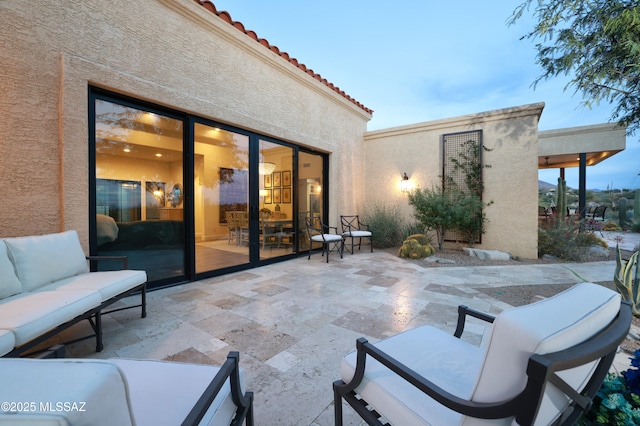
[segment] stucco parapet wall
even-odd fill
[[[588,153],[606,151],[618,152],[626,149],[626,127],[620,125],[616,123],[606,123],[600,124],[542,131],[538,133],[539,137],[538,152],[538,156],[553,155],[572,154],[582,152]]]
[[[366,132],[364,136],[366,140],[372,140],[380,138],[386,138],[392,136],[426,132],[441,129],[448,129],[455,127],[465,126],[473,130],[474,126],[494,122],[533,116],[539,118],[545,105],[544,103],[535,103],[515,107],[511,107],[455,117],[430,121],[408,125]]]
[[[369,121],[372,117],[373,110],[366,107],[318,74],[293,58],[288,53],[280,51],[276,46],[270,45],[268,41],[258,37],[254,31],[246,30],[242,23],[232,20],[228,12],[218,12],[212,2],[199,0],[156,0],[160,3],[191,21],[208,29],[218,36],[260,59],[274,68],[281,71],[297,81],[329,98],[333,101],[347,107],[358,115]],[[201,47],[206,49],[206,44]]]

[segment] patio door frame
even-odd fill
[[[259,184],[262,177],[259,173],[260,141],[265,141],[291,149],[292,160],[291,169],[292,184],[298,181],[299,151],[321,156],[323,185],[322,204],[322,216],[325,221],[328,213],[328,192],[329,188],[328,171],[329,158],[328,154],[301,147],[293,143],[287,142],[233,126],[208,119],[102,89],[91,87],[89,91],[89,202],[89,216],[90,254],[95,255],[98,251],[96,235],[97,227],[95,215],[96,201],[96,147],[95,104],[98,99],[132,108],[156,113],[181,121],[183,125],[183,144],[182,148],[184,201],[184,263],[184,274],[150,282],[149,289],[217,276],[278,262],[306,254],[300,252],[299,238],[295,238],[292,253],[260,260],[260,201]],[[196,247],[194,198],[195,156],[195,127],[196,123],[243,135],[249,137],[249,192],[248,196],[249,212],[249,262],[204,272],[196,273],[195,247]],[[298,230],[298,190],[294,184],[291,188],[292,218],[294,230]]]

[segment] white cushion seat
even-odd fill
[[[7,358],[0,360],[0,400],[33,403],[28,409],[15,412],[0,411],[0,424],[9,426],[17,424],[47,426],[78,425],[120,425],[125,426],[134,425],[132,409],[128,401],[129,390],[126,379],[120,369],[114,364],[104,360],[45,359]],[[57,403],[76,404],[76,408],[70,405],[68,410],[57,410]]]
[[[337,242],[342,240],[342,236],[334,234],[319,234],[317,235],[313,235],[311,238],[312,241],[317,242]]]
[[[0,330],[0,357],[10,352],[14,348],[15,344],[15,338],[13,333],[9,330]]]
[[[75,276],[60,280],[42,287],[41,291],[49,291],[58,290],[66,291],[89,290],[100,292],[102,302],[106,301],[127,291],[138,285],[145,283],[147,279],[146,271],[138,270],[119,270],[117,271],[93,272]]]
[[[218,366],[148,360],[118,359],[113,358],[109,361],[118,366],[126,378],[128,383],[131,404],[136,422],[138,426],[147,425],[152,426],[164,424],[171,425],[180,425],[219,370]],[[231,396],[229,381],[228,379],[210,406],[200,424],[229,425],[235,414],[236,408]]]
[[[64,323],[73,319],[100,305],[101,301],[101,296],[99,292],[94,290],[78,290],[76,291],[45,291],[26,294],[21,297],[15,296],[3,300],[2,307],[0,311],[0,323],[4,329],[12,331],[15,337],[15,346],[21,345]]]
[[[342,235],[346,238],[351,237],[355,238],[362,237],[371,237],[372,235],[373,234],[369,231],[358,230],[354,230],[352,231],[348,231],[343,233]]]

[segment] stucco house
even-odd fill
[[[369,132],[366,127],[374,112],[288,53],[269,43],[208,1],[174,0],[101,1],[97,0],[0,1],[0,71],[0,173],[6,189],[0,208],[0,237],[39,234],[77,229],[88,254],[124,253],[130,256],[130,267],[147,269],[152,287],[208,277],[290,258],[307,250],[299,217],[316,214],[335,227],[341,214],[354,214],[367,204],[379,202],[398,205],[408,219],[412,212],[398,184],[405,172],[415,187],[436,184],[446,162],[445,147],[473,136],[487,147],[484,197],[494,202],[486,212],[490,223],[479,247],[502,250],[524,258],[537,257],[537,173],[539,164],[538,123],[544,104],[539,103]]]

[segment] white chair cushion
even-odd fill
[[[86,290],[76,291],[48,291],[32,293],[17,298],[4,301],[0,304],[0,327],[13,332],[17,345],[21,345],[66,322],[100,305],[102,297],[98,291]]]
[[[44,285],[61,279],[88,272],[89,268],[76,231],[67,231],[62,233],[34,236],[11,238],[5,239],[9,255],[14,264],[17,275],[22,285],[22,290],[26,292],[35,290]]]
[[[64,291],[89,290],[98,291],[101,295],[103,302],[143,283],[148,279],[145,271],[131,270],[119,270],[117,271],[112,271],[92,272],[67,278],[47,285],[39,289],[42,291],[48,291],[53,290]]]
[[[10,330],[0,330],[0,357],[6,354],[12,350],[15,346],[15,338],[13,334]]]
[[[311,237],[311,240],[317,242],[333,242],[340,241],[342,240],[342,236],[333,234],[325,234],[321,235],[315,235]]]
[[[22,286],[15,273],[14,267],[10,260],[9,261],[7,250],[4,241],[0,240],[0,299],[20,293],[22,290]]]
[[[0,359],[0,401],[34,403],[30,409],[12,413],[0,411],[0,424],[5,425],[23,424],[28,425],[76,425],[95,426],[120,425],[125,426],[133,424],[132,413],[128,400],[128,389],[122,374],[117,366],[107,361],[84,359],[80,360],[68,359],[56,359],[50,360],[17,358],[19,359]],[[33,413],[32,407],[36,409]]]
[[[355,231],[348,231],[341,234],[345,237],[371,237],[372,233],[369,231],[353,230]]]
[[[621,299],[620,294],[600,285],[589,283],[582,283],[552,297],[532,304],[503,311],[495,320],[481,373],[471,399],[476,402],[493,402],[511,398],[523,390],[526,384],[526,367],[531,354],[545,354],[565,349],[587,340],[611,322],[619,312]],[[566,400],[549,385],[547,393],[548,398],[541,408],[535,424],[549,424],[559,413],[566,404]],[[586,366],[562,374],[565,379],[571,376],[571,384],[579,387],[584,385],[590,374],[591,366]],[[464,425],[473,423],[465,421]]]
[[[470,398],[483,358],[483,350],[434,327],[423,326],[391,337],[375,344],[379,348],[394,358],[449,392],[466,399]],[[437,403],[433,400],[372,358],[367,358],[365,378],[356,391],[377,409],[394,425],[417,425],[449,426],[460,424],[461,415]],[[341,377],[347,384],[351,380],[355,371],[356,355],[355,351],[343,357],[341,368]]]
[[[118,366],[123,372],[129,387],[131,404],[137,425],[180,425],[219,370],[218,366],[205,365],[147,360],[115,359],[108,360]],[[231,398],[229,380],[225,384],[214,400],[200,424],[229,425],[235,413],[236,407]]]

